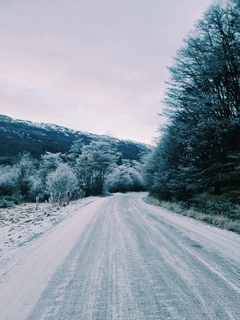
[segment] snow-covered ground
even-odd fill
[[[69,206],[62,207],[57,205],[53,206],[49,203],[39,203],[37,209],[35,203],[25,203],[13,208],[4,209],[0,208],[0,255],[1,261],[0,268],[17,247],[18,248],[27,244],[28,242],[41,235],[68,216],[77,210],[90,203],[97,198],[90,197],[70,202]]]
[[[27,240],[19,245],[5,246],[5,265],[0,265],[0,320],[39,320],[60,319],[69,320],[90,319],[122,320],[191,319],[197,320],[240,319],[240,306],[239,302],[240,290],[239,268],[240,262],[240,235],[213,227],[149,204],[143,201],[144,193],[123,194],[118,194],[111,197],[92,199],[85,199],[75,206],[63,208],[62,216],[59,209],[51,216],[57,215],[59,223],[54,226],[54,218],[49,226],[43,224],[43,234],[29,233],[29,237],[33,237],[32,241]],[[22,230],[15,231],[16,236],[21,234]],[[27,222],[31,228],[35,223]],[[87,206],[85,201],[92,201]]]

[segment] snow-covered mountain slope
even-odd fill
[[[11,163],[13,158],[21,152],[26,151],[31,153],[34,157],[38,158],[47,151],[52,152],[59,152],[63,153],[68,152],[72,143],[76,140],[82,139],[85,144],[89,144],[93,140],[97,141],[102,140],[116,145],[118,150],[122,153],[124,159],[138,160],[140,152],[148,152],[151,148],[151,146],[141,143],[128,140],[120,140],[112,137],[93,134],[87,132],[77,131],[53,124],[37,123],[15,119],[9,117],[4,115],[0,115],[0,164],[7,163]]]

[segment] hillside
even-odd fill
[[[82,139],[85,144],[89,144],[93,140],[97,141],[102,140],[107,141],[111,144],[115,144],[119,152],[121,152],[123,158],[133,160],[139,160],[139,153],[149,151],[151,147],[145,144],[127,140],[121,140],[106,136],[97,135],[85,132],[77,131],[52,124],[34,123],[30,121],[17,120],[4,115],[0,115],[0,164],[12,163],[15,157],[21,152],[26,151],[31,153],[33,157],[38,158],[47,151],[55,153],[59,152],[64,153],[68,151],[71,145],[75,140]]]

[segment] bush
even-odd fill
[[[0,208],[10,208],[15,207],[15,204],[13,200],[10,200],[6,197],[1,197],[0,200]]]
[[[54,205],[55,202],[58,202],[63,205],[69,204],[68,203],[72,195],[77,189],[78,188],[77,179],[75,174],[70,167],[66,164],[59,164],[57,168],[54,172],[52,172],[47,176],[46,183],[47,192],[51,195],[51,201]]]

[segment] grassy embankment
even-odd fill
[[[213,225],[222,229],[228,230],[236,233],[240,235],[240,190],[223,190],[220,195],[214,195],[211,190],[205,192],[200,194],[189,202],[173,202],[161,201],[148,195],[148,200],[153,204],[165,208],[169,210],[200,221]]]

